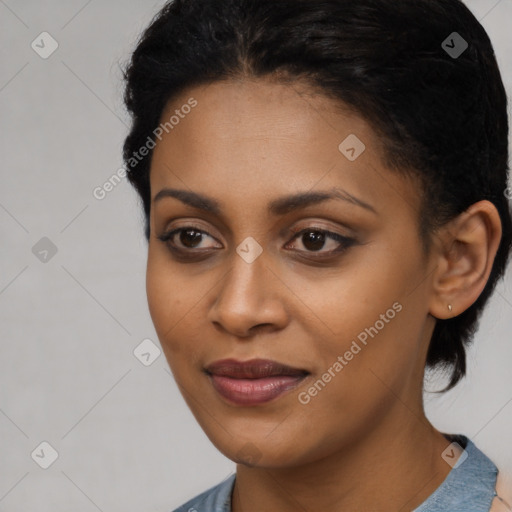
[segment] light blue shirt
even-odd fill
[[[498,471],[494,463],[465,436],[450,436],[450,440],[455,441],[463,447],[466,453],[459,457],[459,463],[454,466],[440,486],[419,506],[412,512],[489,512],[493,498],[497,495],[495,489]],[[172,512],[231,512],[231,495],[236,477],[234,473],[224,481],[200,494]]]

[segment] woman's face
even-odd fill
[[[169,364],[186,401],[202,428],[219,450],[234,461],[265,467],[288,467],[322,458],[375,434],[392,437],[420,413],[423,365],[434,322],[429,313],[431,263],[423,252],[418,229],[420,198],[416,186],[383,166],[380,141],[369,125],[357,116],[344,113],[328,98],[306,94],[306,88],[260,81],[220,82],[188,90],[164,109],[162,123],[175,116],[153,151],[150,178],[152,203],[146,291],[152,320]],[[236,364],[253,360],[270,360],[298,371],[254,363],[248,370]],[[180,228],[166,242],[157,238]],[[212,363],[228,359],[232,361],[213,368]]]

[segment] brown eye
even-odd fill
[[[316,252],[323,255],[327,255],[341,252],[355,243],[355,240],[323,229],[315,228],[312,227],[299,230],[292,239],[292,241],[299,240],[305,249],[298,252],[312,253]],[[322,251],[326,246],[331,248],[328,250]]]
[[[199,247],[203,240],[209,237],[214,241],[213,237],[206,232],[193,226],[188,226],[184,227],[178,228],[158,236],[158,239],[167,244],[171,250],[179,251],[183,252],[189,250],[191,251],[195,249],[201,250],[210,248],[213,246],[207,247]]]
[[[323,248],[324,244],[325,246],[326,238],[325,233],[317,231],[310,231],[303,234],[301,239],[303,244],[308,250],[313,251],[317,251]]]
[[[197,244],[202,241],[203,235],[201,232],[194,229],[182,229],[179,233],[179,240],[181,244],[188,248],[195,248]]]

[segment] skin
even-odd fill
[[[171,196],[152,203],[147,270],[147,294],[151,317],[171,370],[191,411],[214,445],[238,465],[232,501],[233,512],[317,510],[410,510],[419,505],[439,486],[451,469],[440,455],[450,443],[425,417],[421,398],[426,351],[437,319],[459,315],[475,301],[487,281],[501,236],[500,217],[492,204],[484,200],[438,231],[427,254],[422,248],[418,223],[421,200],[418,183],[384,167],[380,140],[367,122],[327,98],[296,84],[290,86],[264,79],[219,82],[191,89],[167,104],[161,119],[166,120],[192,96],[199,104],[155,145],[149,178],[152,198],[165,187],[203,194],[219,202],[220,215],[194,208]],[[298,388],[264,404],[251,407],[233,405],[217,394],[202,368],[224,357],[245,360],[264,357],[311,372]],[[377,322],[397,301],[403,308],[305,405],[298,400],[298,394],[308,390],[350,347],[357,335]],[[299,192],[328,190],[336,186],[371,206],[375,212],[343,199],[326,201],[280,215],[269,214],[267,204],[273,199]],[[321,228],[355,239],[341,253],[324,256],[341,245],[328,237],[317,251],[302,235],[296,238],[290,229]],[[177,233],[172,241],[186,253],[180,260],[159,237],[170,230],[191,226],[203,232],[203,237],[190,245]],[[337,147],[350,134],[356,134],[367,148],[354,162],[348,160]],[[248,237],[253,237],[264,250],[254,262],[248,264],[235,250]]]

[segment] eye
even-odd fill
[[[305,248],[306,249],[299,252],[318,253],[325,255],[342,252],[350,246],[355,243],[354,239],[323,229],[314,227],[309,227],[296,231],[292,230],[296,235],[292,238],[292,242],[298,239]],[[332,248],[330,250],[322,251],[320,250],[327,246]]]
[[[312,254],[316,253],[320,256],[312,256],[318,258],[339,254],[355,243],[354,239],[320,228],[314,226],[298,230],[290,229],[294,236],[284,248],[296,249],[291,246],[295,240],[299,240],[305,249],[298,249],[298,252]],[[208,253],[213,249],[222,248],[221,244],[217,245],[213,244],[202,246],[200,245],[208,238],[216,242],[216,239],[203,230],[196,226],[190,225],[174,229],[159,236],[157,238],[166,244],[171,252],[178,256],[189,257],[193,257],[194,253]],[[329,250],[321,250],[327,248]]]
[[[167,232],[157,237],[160,240],[168,245],[171,250],[179,252],[185,252],[189,250],[200,249],[208,249],[212,247],[200,247],[200,245],[206,237],[216,240],[206,232],[194,226],[185,226]],[[175,236],[179,234],[179,238]]]

